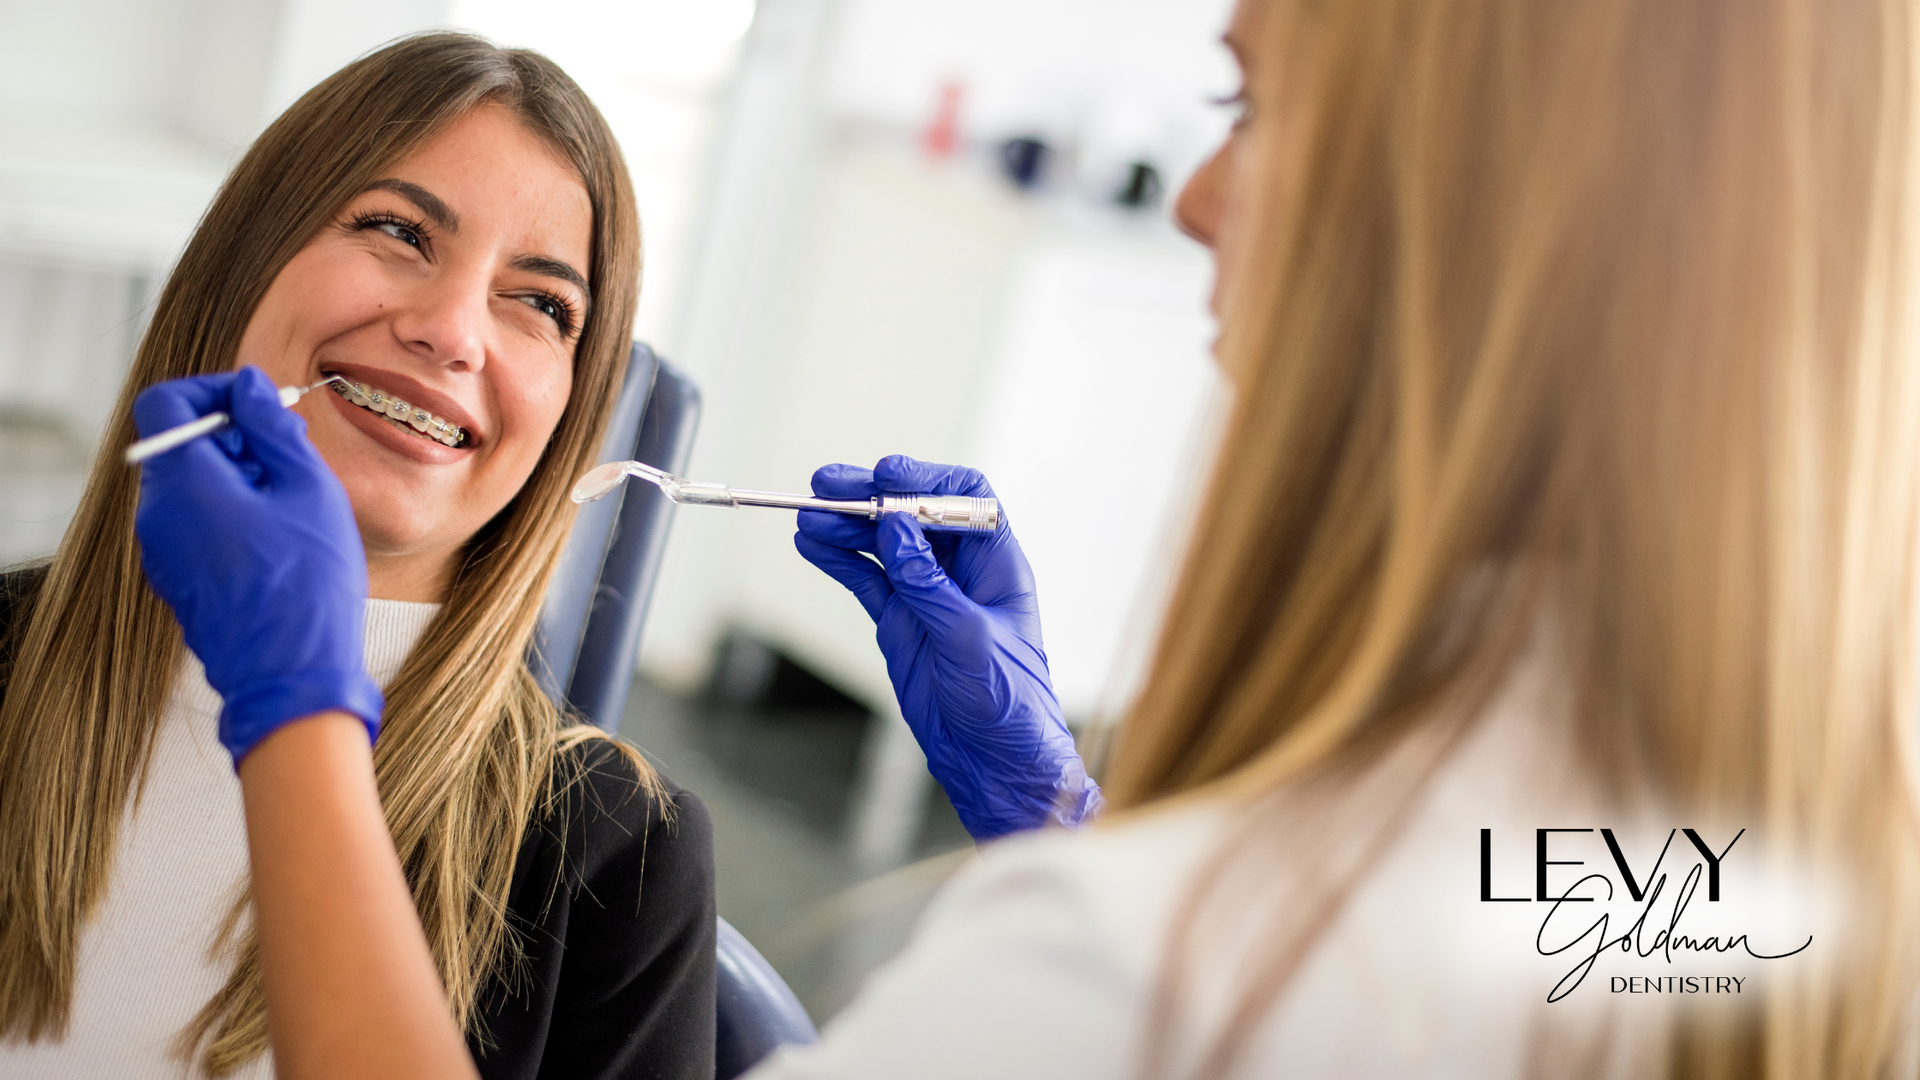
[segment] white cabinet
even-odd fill
[[[1149,610],[1181,484],[1192,478],[1200,419],[1215,388],[1205,296],[1212,275],[1206,255],[1163,223],[1024,200],[992,179],[869,148],[845,147],[832,154],[824,175],[785,334],[760,368],[763,415],[739,446],[710,455],[726,461],[725,483],[762,489],[805,491],[812,468],[834,460],[869,465],[887,452],[976,465],[994,482],[1038,577],[1056,686],[1070,717],[1087,720],[1099,710]],[[867,618],[850,596],[794,553],[788,513],[688,509],[679,512],[677,542],[708,553],[708,572],[728,583],[723,619],[770,642],[873,704],[892,696]],[[660,640],[663,652],[685,641]]]

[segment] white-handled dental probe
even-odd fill
[[[125,458],[127,464],[134,465],[206,434],[222,429],[230,424],[231,418],[227,412],[216,411],[199,418],[136,441],[126,449]],[[311,391],[331,383],[345,381],[340,375],[331,375],[311,385],[280,388],[278,394],[282,406],[290,407]]]
[[[798,495],[730,488],[720,484],[689,481],[638,461],[606,462],[583,475],[570,492],[573,503],[588,503],[612,493],[630,476],[651,481],[673,502],[732,507],[749,506],[836,512],[876,519],[886,513],[908,513],[924,524],[991,532],[1000,526],[1000,511],[997,499],[923,494],[883,495],[864,500],[834,500]]]

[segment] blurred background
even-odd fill
[[[59,541],[156,291],[226,171],[271,117],[344,62],[403,33],[452,26],[548,53],[593,95],[623,142],[645,227],[646,268],[637,335],[698,380],[706,402],[690,474],[738,486],[803,492],[815,466],[898,453],[980,466],[994,482],[1037,573],[1055,682],[1071,723],[1087,738],[1122,712],[1135,685],[1222,392],[1208,357],[1210,262],[1168,219],[1170,198],[1225,130],[1229,117],[1210,101],[1236,89],[1221,35],[1227,0],[129,0],[0,0],[0,560],[50,554]],[[829,1018],[864,973],[896,949],[929,894],[971,849],[896,712],[868,620],[855,601],[793,553],[786,514],[680,510],[647,627],[638,683],[622,731],[709,803],[716,822],[720,909],[786,976],[818,1022]],[[1088,492],[1135,524],[1084,524]]]

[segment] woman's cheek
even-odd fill
[[[570,398],[572,386],[572,364],[570,356],[564,364],[552,364],[548,365],[535,400],[530,403],[530,411],[537,415],[538,429],[545,433],[540,441],[543,446],[548,442],[563,417]]]
[[[530,477],[550,443],[564,414],[567,399],[564,388],[558,392],[542,386],[531,396],[518,400],[504,417],[502,449],[510,447],[507,470],[514,477],[513,487],[516,492]]]

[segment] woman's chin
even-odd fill
[[[366,489],[349,483],[347,488],[369,561],[422,559],[430,562],[460,548],[469,537],[453,535],[443,517],[427,512],[403,498],[395,498],[390,492]]]
[[[460,549],[479,526],[492,516],[476,500],[462,495],[465,470],[440,466],[425,466],[369,445],[367,440],[351,435],[343,446],[337,437],[319,448],[348,494],[370,563],[384,559],[443,558]]]

